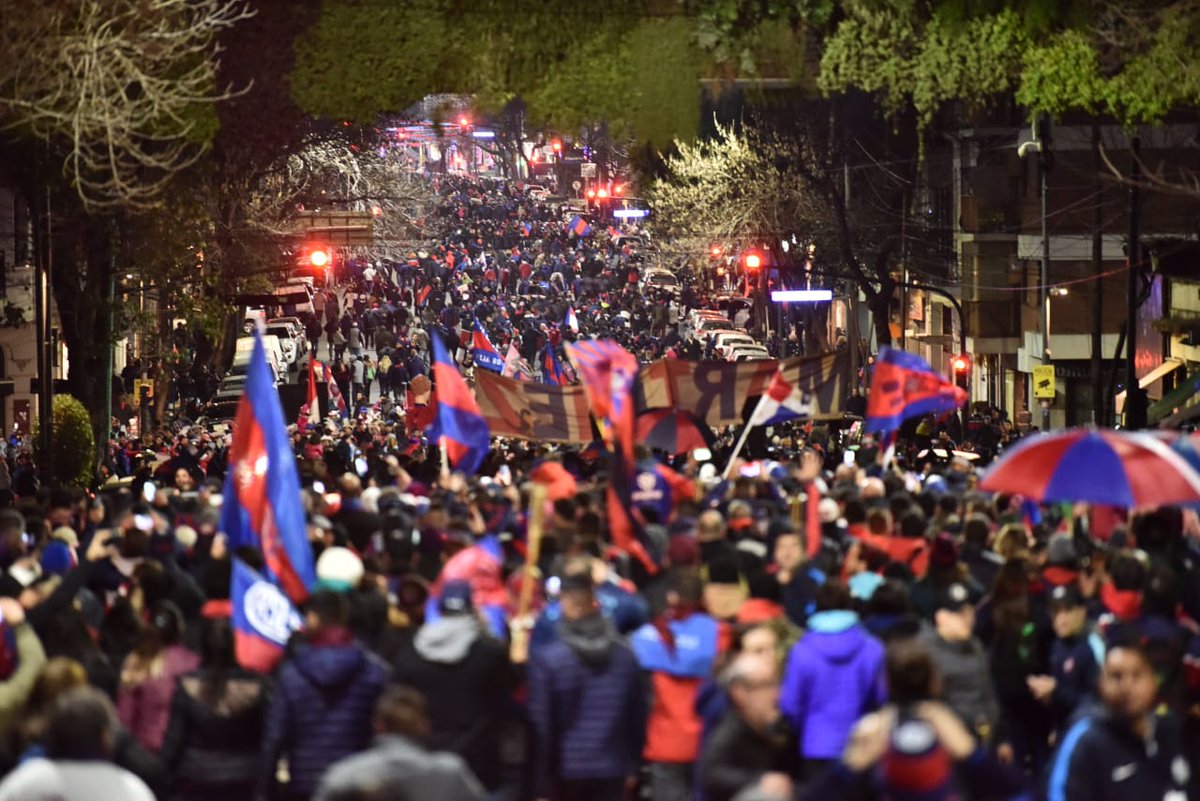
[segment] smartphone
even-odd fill
[[[143,498],[147,503],[151,503],[155,500],[157,489],[154,483],[150,481],[146,481],[143,485],[142,492]]]
[[[843,454],[843,464],[848,465],[854,465],[856,462],[856,452],[850,450],[846,450]]]
[[[360,477],[366,477],[368,470],[368,464],[366,459],[362,457],[357,457],[355,460],[355,469]]]

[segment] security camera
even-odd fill
[[[1018,156],[1023,159],[1028,157],[1034,153],[1040,153],[1042,150],[1041,142],[1036,140],[1022,142],[1018,148]]]

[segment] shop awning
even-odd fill
[[[1182,366],[1182,360],[1176,359],[1166,359],[1159,365],[1139,379],[1139,386],[1144,389],[1163,377]],[[1123,390],[1115,395],[1115,410],[1116,414],[1122,414],[1126,394]]]
[[[1186,406],[1189,400],[1200,391],[1200,369],[1189,374],[1177,387],[1166,394],[1162,399],[1151,404],[1148,409],[1148,421],[1152,424],[1174,414],[1179,410]]]

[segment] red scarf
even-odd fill
[[[1105,608],[1121,620],[1128,621],[1137,619],[1141,615],[1142,595],[1140,591],[1132,590],[1119,590],[1110,582],[1105,582],[1102,586],[1100,592],[1100,598]]]

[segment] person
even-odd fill
[[[1100,633],[1088,630],[1087,605],[1077,587],[1073,585],[1061,585],[1053,588],[1049,598],[1051,620],[1055,636],[1050,649],[1050,673],[1030,676],[1026,680],[1033,697],[1050,709],[1052,730],[1057,733],[1056,741],[1060,741],[1068,723],[1082,707],[1095,700],[1104,657],[1105,647]]]
[[[1158,684],[1150,658],[1134,634],[1118,630],[1106,654],[1099,685],[1102,704],[1078,720],[1065,734],[1051,764],[1046,793],[1047,801],[1115,801],[1119,799],[1163,799],[1183,801],[1188,798],[1192,767],[1183,746],[1180,722],[1171,712],[1157,714]]]
[[[646,734],[646,699],[638,665],[632,651],[621,641],[612,626],[597,610],[593,581],[590,575],[563,576],[560,587],[561,618],[557,640],[531,655],[527,670],[528,708],[534,739],[533,789],[535,798],[559,801],[619,801],[634,782]]]
[[[793,647],[786,666],[780,696],[780,710],[800,736],[799,749],[805,764],[805,776],[809,778],[839,758],[851,730],[861,716],[880,707],[886,699],[884,684],[884,647],[861,626],[857,613],[851,611],[851,597],[845,585],[839,582],[828,582],[817,589],[815,614],[810,617],[808,631]]]
[[[15,600],[10,598],[0,598],[0,634],[5,646],[1,651],[10,672],[0,683],[0,738],[6,741],[19,721],[21,713],[47,660],[44,648],[33,628],[26,620],[24,608]],[[8,636],[12,637],[13,648],[9,647]]]
[[[696,710],[697,695],[701,682],[710,675],[719,651],[720,625],[711,617],[700,611],[703,594],[703,584],[696,569],[677,568],[672,572],[667,597],[667,609],[659,619],[640,628],[630,641],[641,668],[650,674],[652,698],[644,756],[649,765],[650,797],[654,801],[686,801],[692,797],[692,778],[700,744],[702,724]]]
[[[201,628],[201,664],[199,669],[182,675],[178,680],[172,700],[170,716],[160,755],[175,778],[174,798],[178,801],[199,801],[212,798],[233,801],[253,798],[257,773],[257,747],[262,742],[270,684],[265,677],[240,669],[235,659],[232,627],[228,618],[216,617],[203,620]]]
[[[889,705],[864,717],[854,727],[838,764],[805,787],[803,801],[849,797],[861,801],[884,799],[891,801],[947,801],[958,798],[1023,800],[1028,797],[1020,779],[989,756],[987,752],[952,710],[934,699],[938,696],[939,674],[927,649],[914,637],[891,643],[886,654],[886,673]]]
[[[487,632],[473,603],[470,583],[454,579],[444,585],[438,603],[440,617],[421,626],[414,637],[403,644],[393,659],[394,680],[423,693],[428,711],[428,741],[431,749],[455,753],[461,757],[488,791],[496,791],[501,783],[500,727],[508,694],[516,682],[506,646]]]
[[[313,801],[385,801],[426,798],[442,801],[484,801],[485,792],[462,759],[453,753],[426,750],[421,744],[431,731],[424,698],[412,688],[390,687],[379,699],[374,714],[375,742],[369,750],[348,757],[332,765],[322,779]]]
[[[87,685],[66,691],[55,703],[44,734],[45,758],[29,759],[0,782],[0,801],[28,801],[32,799],[54,799],[58,801],[91,801],[98,798],[107,801],[154,801],[155,795],[139,777],[111,762],[118,723],[113,703],[100,691]]]
[[[137,645],[125,660],[122,668],[117,703],[120,720],[146,749],[156,753],[160,750],[169,720],[171,701],[177,677],[199,667],[199,657],[182,644],[184,636],[184,618],[178,607],[170,601],[161,601],[152,608],[148,619],[142,626]]]
[[[1011,758],[1011,748],[1002,739],[1000,728],[1000,712],[996,699],[986,653],[981,643],[973,634],[975,611],[970,599],[972,594],[965,585],[957,583],[950,585],[938,595],[934,617],[934,626],[923,629],[919,637],[931,653],[939,674],[943,700],[963,721],[982,742],[989,744],[997,743],[997,749],[1007,758]]]
[[[707,801],[730,801],[746,788],[757,787],[782,798],[790,798],[793,789],[791,776],[796,774],[796,749],[786,725],[779,712],[779,680],[775,661],[767,656],[743,653],[732,662],[724,678],[732,707],[707,739],[700,762],[702,790]]]
[[[258,792],[265,795],[274,783],[279,756],[287,756],[290,780],[279,795],[288,799],[307,799],[313,793],[324,771],[334,762],[366,747],[370,739],[373,707],[390,679],[390,667],[353,640],[348,629],[349,603],[344,594],[326,590],[311,594],[305,605],[304,635],[278,669],[276,690],[270,701],[261,752]]]

